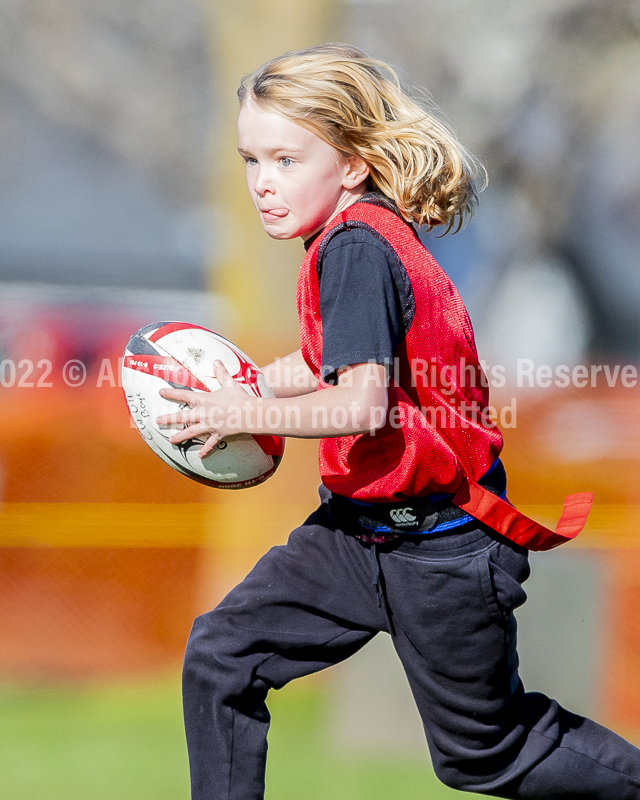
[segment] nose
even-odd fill
[[[258,167],[254,185],[254,189],[257,195],[262,196],[269,192],[274,193],[274,187],[271,174],[267,167],[263,166]]]

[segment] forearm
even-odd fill
[[[183,426],[180,430],[170,436],[169,441],[174,444],[203,436],[208,437],[198,454],[203,457],[212,451],[223,438],[242,433],[274,435],[298,438],[320,438],[344,436],[372,432],[385,424],[388,401],[386,371],[384,365],[364,363],[348,366],[338,371],[338,384],[313,393],[267,398],[248,396],[219,360],[214,365],[214,375],[222,388],[213,392],[197,392],[169,388],[160,390],[161,396],[187,406],[179,412],[158,417],[155,422],[160,426]]]
[[[356,389],[333,386],[311,394],[306,394],[295,397],[261,398],[249,398],[237,409],[227,409],[226,428],[256,434],[266,434],[300,438],[327,438],[368,433],[382,426],[386,418],[387,404],[386,391],[380,394],[375,404]],[[214,425],[223,421],[213,420]],[[223,409],[216,409],[220,415]]]
[[[275,394],[279,398],[297,397],[315,391],[317,387],[317,380],[305,362],[299,349],[293,353],[278,359],[261,369]]]

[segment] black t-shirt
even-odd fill
[[[391,365],[397,346],[407,332],[406,290],[397,261],[389,245],[370,230],[358,226],[336,232],[325,247],[318,269],[323,337],[322,362],[322,379],[329,383],[337,383],[336,371],[344,366],[367,362]]]

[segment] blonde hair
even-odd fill
[[[249,94],[261,106],[274,111],[311,130],[346,157],[359,156],[368,164],[373,186],[395,202],[404,219],[429,226],[446,225],[445,233],[458,231],[477,203],[478,192],[486,183],[486,172],[460,143],[446,124],[437,118],[432,104],[420,103],[404,91],[393,68],[385,62],[371,58],[353,46],[337,43],[327,43],[297,51],[289,52],[268,62],[242,79],[238,94],[241,104]],[[481,186],[477,189],[476,178],[481,178]]]

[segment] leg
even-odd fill
[[[241,584],[231,591],[215,610],[196,619],[186,651],[183,683],[185,718],[194,800],[258,800],[263,797],[266,754],[266,738],[270,717],[264,701],[270,688],[280,688],[293,679],[322,669],[349,657],[385,626],[384,614],[377,606],[365,550],[355,539],[325,527],[323,507],[291,535],[287,545],[270,550]]]
[[[408,542],[380,556],[395,629],[394,644],[401,659],[424,722],[434,767],[439,777],[450,787],[507,798],[628,800],[640,798],[640,751],[603,727],[564,710],[556,702],[538,693],[526,693],[519,679],[514,609],[527,598],[520,585],[529,575],[526,552],[502,538],[489,535],[482,528],[467,529],[463,532],[438,539]]]

